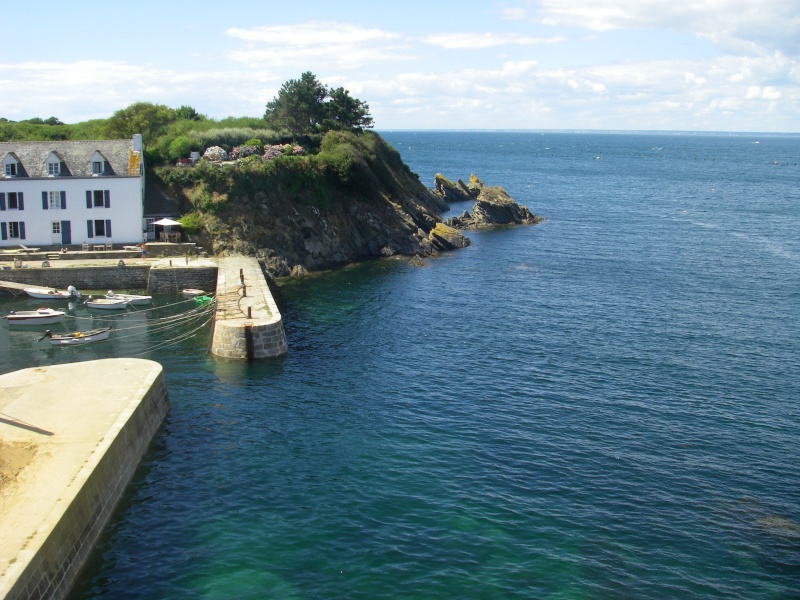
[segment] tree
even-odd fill
[[[199,121],[203,119],[203,115],[199,114],[193,107],[187,105],[183,105],[175,110],[176,118],[186,120],[195,121]]]
[[[286,128],[295,136],[307,134],[330,129],[360,132],[365,128],[371,128],[374,122],[369,114],[369,106],[364,102],[352,97],[345,88],[330,89],[319,82],[313,73],[305,71],[298,80],[290,80],[282,85],[277,97],[267,104],[264,117],[274,129]]]
[[[156,137],[165,131],[167,126],[177,118],[175,110],[164,105],[154,104],[146,102],[137,102],[124,109],[115,112],[113,116],[107,121],[104,132],[109,139],[131,138],[133,134],[141,133],[146,143],[154,141]]]
[[[314,132],[324,118],[324,111],[323,102],[327,94],[325,86],[318,81],[315,75],[310,72],[304,72],[298,80],[290,80],[283,84],[276,98],[269,102],[266,106],[265,119],[277,129],[285,127],[295,136]]]
[[[339,88],[329,90],[328,95],[329,99],[325,104],[326,117],[324,123],[327,129],[348,130],[360,132],[373,126],[373,119],[369,116],[369,105],[349,95],[349,91],[340,86]]]

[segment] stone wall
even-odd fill
[[[169,409],[169,400],[162,372],[159,367],[158,375],[144,396],[122,425],[74,499],[66,509],[46,541],[33,556],[6,596],[6,600],[41,598],[59,599],[67,596],[148,447]]]
[[[146,290],[152,294],[162,294],[175,293],[188,288],[197,288],[212,293],[216,290],[217,267],[174,267],[174,268],[126,263],[124,266],[91,266],[64,268],[59,267],[0,270],[0,280],[26,284],[32,287],[46,287],[60,289],[66,289],[70,284],[80,290]],[[11,295],[10,291],[0,287],[0,295]],[[182,263],[184,259],[178,258],[176,264]]]
[[[150,269],[149,281],[146,287],[149,294],[160,294],[177,293],[184,289],[200,289],[213,294],[216,289],[218,267],[175,267],[171,268],[159,266]],[[181,259],[176,259],[177,265]]]
[[[254,324],[219,321],[215,322],[211,353],[223,358],[243,359],[250,358],[257,359],[278,357],[287,353],[288,347],[282,321],[280,315],[275,322],[264,324]]]
[[[119,289],[131,289],[142,290],[148,288],[148,276],[150,269],[149,265],[126,264],[122,267],[114,266],[91,266],[64,268],[53,267],[4,270],[0,271],[0,280],[29,284],[33,287],[50,287],[60,289],[65,289],[70,285],[75,286],[79,291],[83,289],[96,290]],[[0,288],[0,294],[10,294],[7,290]]]

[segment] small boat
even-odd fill
[[[188,298],[191,297],[207,295],[205,291],[198,289],[184,289],[182,292],[183,296]]]
[[[66,291],[43,288],[24,288],[25,293],[34,298],[39,299],[54,299],[52,300],[80,298],[80,294],[73,286],[69,286]]]
[[[148,295],[141,295],[117,293],[110,290],[105,295],[105,299],[121,299],[126,300],[131,305],[135,306],[148,305],[152,300],[152,296]]]
[[[44,335],[39,341],[48,338],[51,345],[59,346],[64,345],[78,345],[91,343],[105,340],[108,338],[111,328],[107,327],[84,331],[80,331],[64,334],[55,334],[49,330],[45,331]]]
[[[48,308],[40,308],[33,311],[11,311],[9,315],[2,317],[7,320],[9,325],[43,325],[56,323],[62,320],[65,316],[65,312]]]
[[[128,300],[113,298],[96,298],[89,297],[84,304],[89,308],[111,310],[125,309],[128,304]]]

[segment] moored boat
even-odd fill
[[[31,297],[38,299],[48,299],[53,300],[64,299],[68,300],[80,297],[80,293],[73,286],[69,286],[66,290],[57,290],[45,288],[24,288],[25,293]]]
[[[182,292],[183,296],[188,298],[191,297],[207,295],[205,291],[198,289],[183,289]]]
[[[60,322],[65,317],[65,312],[48,308],[41,308],[31,311],[12,311],[7,315],[2,318],[7,319],[8,325],[45,325]]]
[[[84,304],[89,308],[111,310],[125,309],[128,305],[128,301],[123,299],[109,298],[94,298],[90,297]]]
[[[131,305],[135,306],[148,305],[152,300],[152,296],[148,295],[142,295],[118,293],[109,290],[105,297],[107,299],[119,299],[126,300]]]
[[[109,327],[63,334],[55,334],[49,330],[45,331],[44,335],[39,341],[48,338],[51,345],[59,346],[66,345],[78,345],[91,343],[106,340],[109,336],[111,328]]]

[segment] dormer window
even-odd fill
[[[9,153],[2,159],[2,171],[5,177],[15,177],[21,174],[21,166],[18,161],[18,159],[13,153]]]
[[[90,159],[90,171],[93,176],[98,176],[110,174],[110,169],[109,164],[104,155],[100,151],[95,151]]]
[[[48,176],[56,176],[60,174],[60,161],[47,161],[47,172]]]

